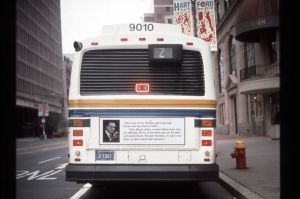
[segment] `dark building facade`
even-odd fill
[[[70,57],[71,56],[68,56],[64,55],[64,59],[63,66],[64,64],[63,77],[64,84],[63,82],[64,88],[64,99],[63,103],[64,111],[64,117],[67,118],[68,116],[68,100],[70,84],[71,72],[72,67],[72,63],[73,63]]]
[[[36,1],[24,0],[17,0],[16,3],[16,96],[17,118],[17,137],[37,136],[40,132],[41,119],[38,115],[38,104],[49,104],[49,117],[46,118],[46,134],[56,130],[56,120],[63,112],[63,63],[62,52],[61,29],[60,0],[40,0]]]

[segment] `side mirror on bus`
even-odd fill
[[[83,46],[81,42],[74,41],[73,45],[75,49],[76,52],[77,50],[77,52],[81,50]]]

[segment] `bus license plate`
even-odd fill
[[[96,150],[96,160],[114,160],[114,152],[112,151],[100,151]]]

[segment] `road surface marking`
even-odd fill
[[[60,156],[53,158],[39,162],[37,163],[39,164],[51,161],[57,159],[61,158],[60,157]]]
[[[56,169],[64,169],[67,165],[69,163],[66,163],[62,164],[58,164],[61,165],[55,168]]]
[[[18,175],[17,173],[16,179],[18,179],[25,176],[22,175],[25,175],[29,173],[29,171],[16,171],[20,173]]]
[[[21,171],[22,172],[19,174],[17,174],[16,179],[19,179],[24,177],[28,177],[27,180],[30,181],[35,179],[36,180],[53,180],[57,179],[57,177],[53,177],[49,178],[49,176],[51,176],[60,172],[64,170],[51,170],[44,173],[41,173],[40,175],[40,170],[35,170],[37,171],[31,171],[33,172],[27,171]],[[17,171],[17,172],[21,172],[19,171]]]
[[[77,193],[70,198],[71,199],[78,199],[79,198],[87,192],[92,186],[90,183],[86,183]]]
[[[57,164],[59,165],[55,168],[57,170],[51,170],[47,172],[40,174],[40,170],[33,171],[17,170],[16,173],[16,179],[19,179],[24,177],[28,177],[27,180],[34,180],[32,179],[41,180],[53,180],[57,179],[57,177],[53,177],[49,178],[49,176],[53,176],[53,175],[58,173],[62,171],[66,166],[69,163],[65,163],[61,164]],[[51,160],[54,159],[61,158],[59,157],[55,157],[57,158],[52,158]],[[46,161],[50,161],[50,159],[49,160]],[[45,162],[44,160],[43,162]]]
[[[45,175],[41,176],[43,177],[37,178],[37,180],[53,180],[57,179],[57,177],[53,177],[49,178],[49,176],[51,176],[62,171],[62,170],[53,171],[52,169],[52,173]]]

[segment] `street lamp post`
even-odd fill
[[[43,115],[42,122],[42,126],[43,130],[42,139],[45,140],[47,139],[47,136],[45,132],[45,118]]]
[[[42,139],[45,140],[47,139],[47,136],[45,132],[45,122],[46,124],[45,116],[49,116],[49,108],[48,104],[42,103],[43,104],[39,104],[38,110],[39,108],[38,115],[38,116],[43,118],[41,120],[42,124]]]

